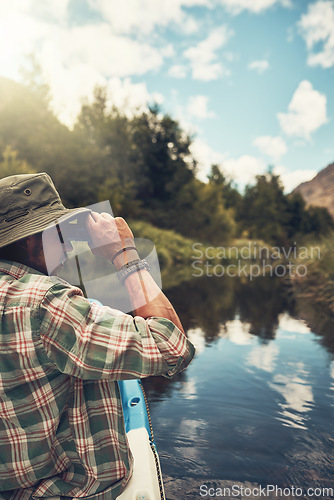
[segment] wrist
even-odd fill
[[[135,260],[137,260],[140,258],[138,252],[135,247],[128,247],[130,248],[125,248],[118,252],[116,252],[111,260],[112,262],[115,266],[117,270],[119,270],[125,265],[130,263]]]
[[[121,284],[124,285],[127,278],[133,274],[144,270],[149,271],[150,271],[150,267],[147,261],[139,259],[137,260],[132,261],[125,265],[118,271],[117,276]]]

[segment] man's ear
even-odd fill
[[[24,251],[26,252],[28,248],[28,239],[32,237],[27,237],[17,241],[17,247],[21,250],[19,251]]]
[[[30,255],[35,249],[37,240],[36,235],[31,235],[21,240],[20,241],[19,243],[21,251],[23,251],[27,254]]]

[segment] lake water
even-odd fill
[[[193,280],[167,292],[197,350],[194,360],[178,377],[170,381],[159,377],[144,381],[150,404],[151,416],[162,467],[167,500],[176,500],[218,497],[223,498],[333,498],[334,478],[334,327],[325,318],[315,323],[314,318],[319,319],[309,306],[300,309],[294,302],[288,288],[278,280],[272,278],[241,282],[235,279],[211,278]],[[308,322],[295,318],[297,314],[308,318]],[[312,331],[308,324],[314,322],[318,331]]]

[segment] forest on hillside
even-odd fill
[[[254,185],[248,185],[243,193],[239,192],[233,181],[224,175],[223,165],[213,165],[207,182],[201,182],[196,176],[197,162],[190,152],[192,140],[182,129],[177,121],[154,105],[144,112],[129,116],[121,109],[109,106],[105,88],[96,88],[93,103],[84,103],[73,129],[66,128],[50,110],[47,89],[43,84],[37,85],[32,81],[25,86],[0,78],[0,177],[27,172],[47,172],[52,178],[66,206],[71,207],[88,205],[109,199],[115,216],[121,216],[127,219],[144,221],[163,229],[172,229],[184,236],[213,244],[224,244],[235,237],[257,238],[276,245],[289,245],[298,237],[317,237],[328,232],[334,228],[333,220],[326,209],[317,207],[306,208],[305,203],[300,194],[285,194],[279,177],[273,174],[269,167],[266,173],[257,177]]]

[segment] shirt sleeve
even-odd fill
[[[104,378],[116,380],[134,378],[142,378],[153,375],[160,375],[171,377],[183,370],[190,362],[196,350],[184,334],[169,320],[164,318],[150,318],[146,320],[140,316],[133,317],[105,306],[100,306],[85,299],[78,288],[57,283],[51,287],[45,295],[40,307],[40,337],[48,359],[60,371],[69,375],[88,380]]]

